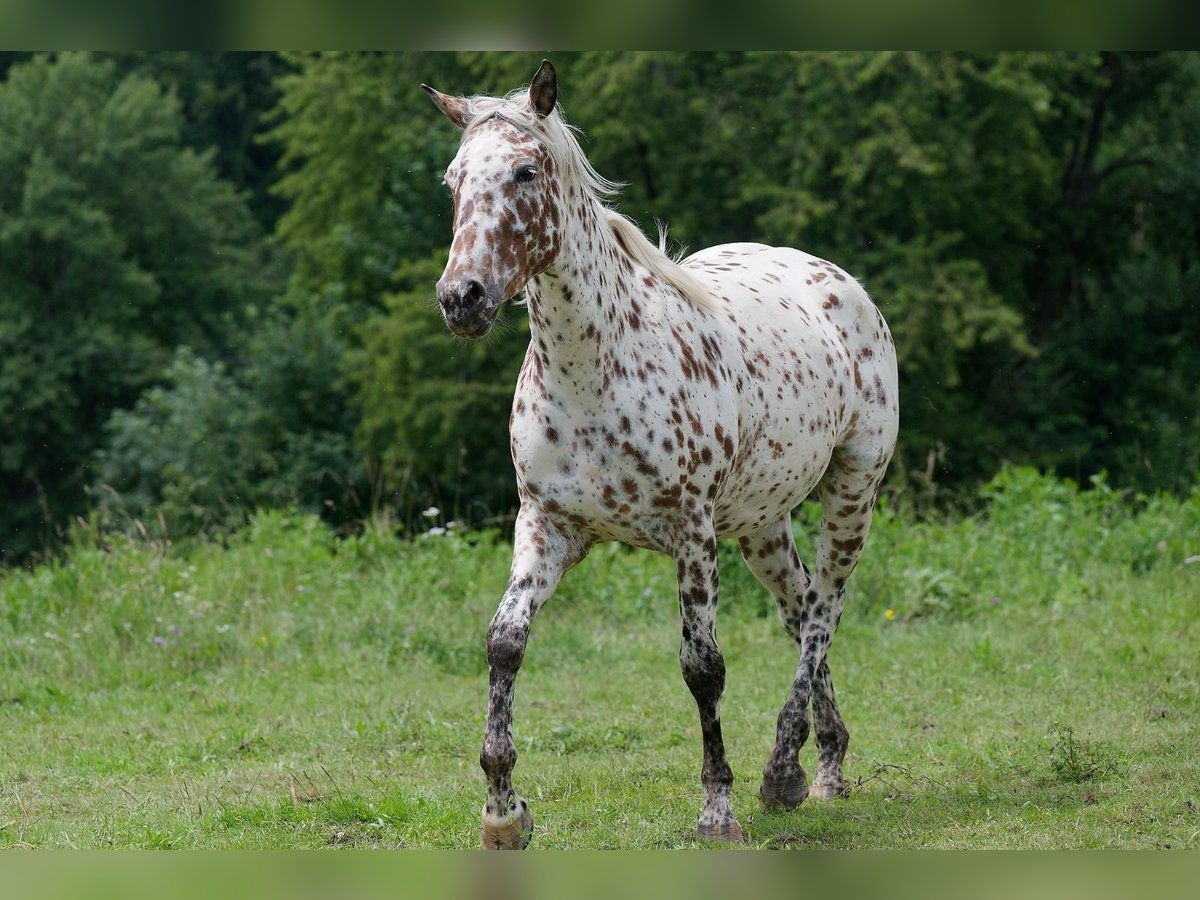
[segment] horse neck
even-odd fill
[[[576,383],[585,373],[593,373],[600,381],[626,337],[625,312],[635,294],[636,270],[617,242],[607,222],[607,211],[598,201],[588,200],[564,227],[562,246],[553,265],[531,281],[527,291],[532,342],[546,371],[568,373]],[[579,210],[579,206],[568,204],[567,209]]]

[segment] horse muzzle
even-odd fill
[[[475,279],[451,281],[444,279],[437,284],[437,296],[448,329],[457,336],[473,339],[482,338],[492,329],[503,298],[498,285],[487,285]]]

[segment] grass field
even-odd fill
[[[509,548],[490,535],[433,534],[402,542],[380,527],[341,541],[312,518],[265,512],[228,541],[177,549],[142,541],[82,534],[61,561],[0,576],[0,847],[473,847],[484,784],[477,762],[486,688],[483,635],[506,578]],[[753,847],[1200,847],[1200,491],[1187,500],[1123,498],[1102,483],[1087,491],[1022,470],[1007,470],[989,487],[983,514],[940,523],[882,511],[850,592],[830,662],[851,741],[846,767],[851,797],[774,814],[758,807],[757,781],[793,671],[794,651],[733,546],[723,547],[720,637],[729,670],[722,717],[736,781],[734,807]],[[673,568],[662,556],[605,545],[571,574],[536,623],[517,691],[515,785],[534,805],[534,848],[691,847],[699,802],[700,743],[695,708],[679,673]],[[796,516],[801,553],[811,560],[814,513],[806,508]],[[801,760],[814,768],[811,742]]]

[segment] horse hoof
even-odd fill
[[[849,792],[845,784],[844,779],[840,777],[824,777],[819,773],[814,779],[809,792],[809,796],[817,800],[833,799],[847,797]]]
[[[743,843],[744,837],[740,824],[734,818],[724,822],[712,823],[700,822],[697,827],[697,835],[701,841],[716,843]]]
[[[532,835],[533,827],[533,817],[526,804],[521,800],[522,809],[520,815],[510,822],[506,823],[490,822],[485,818],[481,831],[481,847],[485,850],[521,850],[526,848]]]
[[[800,805],[810,793],[805,775],[802,770],[795,774],[779,777],[764,774],[759,794],[762,802],[767,808],[789,810],[794,809]]]

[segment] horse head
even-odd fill
[[[557,77],[553,64],[544,59],[529,88],[504,98],[448,96],[422,84],[440,110],[464,132],[457,154],[445,171],[444,182],[454,195],[453,239],[447,265],[437,285],[438,300],[447,326],[454,334],[475,340],[490,332],[502,303],[519,293],[530,280],[552,266],[561,245],[561,196],[552,137],[555,125],[566,131],[557,114]]]

